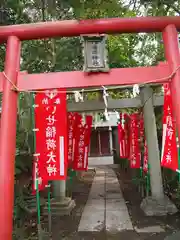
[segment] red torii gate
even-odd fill
[[[5,67],[4,74],[0,73],[0,91],[4,90],[3,93],[1,123],[0,146],[0,188],[1,192],[0,203],[0,239],[7,240],[12,240],[12,222],[13,210],[14,188],[14,165],[16,137],[16,125],[17,105],[18,91],[39,90],[58,88],[73,88],[108,85],[131,85],[137,83],[161,83],[170,80],[170,84],[172,92],[173,110],[176,120],[179,139],[180,139],[180,108],[178,104],[180,101],[180,57],[178,41],[178,30],[180,30],[180,17],[139,17],[137,18],[123,18],[92,20],[73,20],[17,25],[0,27],[0,42],[7,41]],[[138,33],[141,32],[163,32],[163,37],[165,49],[165,56],[168,63],[154,67],[146,67],[118,69],[113,69],[108,73],[99,73],[89,74],[81,72],[67,72],[57,73],[35,74],[25,74],[19,73],[20,69],[20,41],[27,40],[54,37],[60,36],[67,37],[78,36],[82,34],[105,33],[109,34],[120,33]],[[13,86],[16,86],[14,90]]]

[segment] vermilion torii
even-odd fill
[[[79,88],[122,85],[128,85],[154,83],[162,83],[170,81],[170,86],[172,94],[173,112],[176,122],[179,138],[180,140],[180,105],[178,104],[180,101],[180,58],[178,38],[178,32],[180,29],[180,17],[140,17],[136,18],[121,18],[109,19],[87,20],[74,20],[17,25],[0,27],[0,42],[7,42],[5,66],[4,73],[0,73],[0,91],[3,91],[1,122],[0,149],[0,187],[1,191],[0,206],[0,239],[12,240],[12,220],[14,192],[14,166],[16,135],[16,125],[17,107],[18,93],[21,91],[37,91],[49,89],[68,88]],[[21,41],[26,40],[59,37],[70,37],[96,33],[100,34],[131,33],[137,33],[141,32],[162,32],[165,50],[167,64],[151,67],[128,68],[122,69],[112,69],[106,73],[100,73],[88,74],[80,71],[74,72],[51,73],[33,74],[20,73],[20,57]]]

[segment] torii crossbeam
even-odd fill
[[[0,91],[3,87],[3,93],[0,142],[0,188],[1,192],[0,203],[0,239],[5,240],[12,240],[12,224],[14,192],[14,166],[16,139],[16,123],[17,109],[18,91],[14,91],[12,85],[23,91],[65,87],[68,88],[93,86],[110,85],[124,85],[138,83],[150,83],[150,81],[161,83],[168,80],[171,75],[170,85],[172,93],[173,111],[176,121],[179,139],[180,139],[180,67],[180,57],[178,41],[178,30],[180,30],[180,17],[140,17],[136,18],[122,18],[110,19],[88,20],[78,21],[80,20],[70,20],[64,21],[27,24],[0,27],[0,42],[7,41],[6,57],[5,64],[5,76],[0,75],[0,79],[3,79],[3,86],[0,80]],[[122,33],[138,33],[141,32],[163,32],[163,37],[167,64],[163,66],[151,67],[147,68],[115,69],[109,73],[88,75],[82,72],[66,73],[30,74],[19,75],[20,67],[20,42],[26,40],[64,36],[68,37],[77,36],[84,34],[90,34],[105,33],[109,34]]]
[[[107,86],[120,85],[133,85],[137,83],[142,84],[165,83],[163,82],[168,81],[168,78],[171,74],[171,72],[168,64],[164,63],[160,63],[160,65],[151,67],[125,68],[113,69],[108,73],[96,73],[88,74],[80,71],[64,72],[43,73],[39,74],[32,74],[20,73],[17,79],[17,83],[16,85],[18,89],[22,91],[34,90],[40,90],[60,88],[86,88],[90,86],[93,87],[98,87],[102,86],[102,83]],[[0,73],[0,92],[4,91],[3,90],[3,73]]]

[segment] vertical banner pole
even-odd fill
[[[180,147],[178,146],[178,169],[179,171],[178,171],[178,181],[180,186]],[[178,144],[179,145],[179,144]]]
[[[180,148],[178,148],[178,162],[179,170],[180,172]],[[179,171],[178,174],[179,178],[178,176],[179,181],[179,185],[180,183],[180,173]]]
[[[140,178],[144,177],[143,176],[143,172],[142,165],[139,170],[140,170]]]
[[[148,162],[148,169],[146,181],[147,181],[147,196],[149,196],[150,188],[150,172],[149,174],[150,169],[150,165]]]
[[[177,170],[178,178],[178,187],[177,196],[179,199],[180,191],[180,150],[179,141],[177,145],[178,151],[178,172]]]
[[[41,240],[42,240],[42,234],[41,223],[41,219],[40,204],[40,197],[38,183],[38,175],[36,172],[36,194],[37,208],[38,226],[37,224],[38,228],[38,239]]]
[[[70,196],[68,197],[72,197],[72,190],[73,178],[76,173],[77,172],[72,170],[74,169],[69,169],[69,182]]]
[[[179,188],[180,186],[180,148],[178,136],[176,138],[177,149],[178,153],[178,176]]]
[[[48,187],[48,224],[49,230],[48,228],[49,232],[49,237],[52,237],[52,221],[51,206],[51,193],[50,189],[51,185],[49,183],[47,187]]]
[[[139,170],[140,172],[140,178],[139,191],[143,197],[143,181],[142,183],[143,175],[143,169],[141,165]]]
[[[40,202],[39,187],[38,176],[39,178],[38,173],[38,165],[35,166],[37,166],[36,171],[36,175],[35,173],[36,179],[36,183],[35,181],[36,189],[36,194],[37,210],[37,216],[38,224],[37,222],[38,232],[38,236],[39,240],[42,240],[42,234],[41,223],[41,219]],[[34,109],[33,105],[34,107],[34,94],[30,95],[32,96],[32,126],[34,130],[35,128],[35,122]],[[36,137],[35,132],[33,132],[34,142],[33,140],[34,144],[34,153],[36,153]]]

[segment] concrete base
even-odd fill
[[[157,200],[152,198],[153,197],[147,197],[144,199],[143,200],[141,204],[141,208],[147,216],[164,216],[168,214],[172,214],[170,215],[177,213],[178,210],[177,209],[175,205],[171,202],[169,198],[165,195],[164,198],[158,201]]]
[[[70,215],[72,210],[73,210],[75,206],[76,206],[75,201],[70,198],[65,198],[63,199],[58,201],[57,199],[53,199],[51,202],[51,210],[52,216],[63,216]],[[47,205],[44,209],[44,215],[48,215],[48,210]]]

